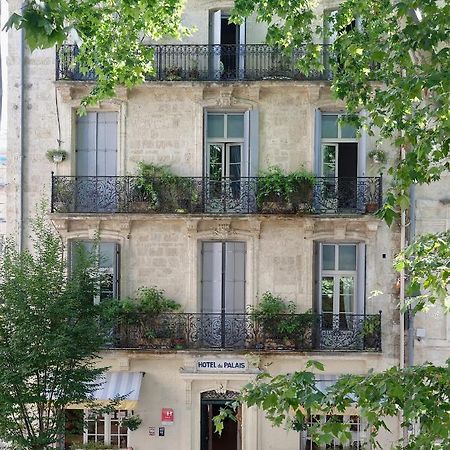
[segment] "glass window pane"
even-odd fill
[[[104,434],[104,422],[103,420],[99,420],[98,422],[97,420],[97,433],[98,435],[103,434]]]
[[[115,243],[100,243],[100,259],[99,264],[101,268],[112,268],[114,265]]]
[[[243,138],[244,136],[244,117],[241,113],[240,115],[228,115],[227,122],[227,132],[228,138]]]
[[[240,163],[241,161],[241,145],[231,145],[230,148],[230,164]]]
[[[114,434],[118,434],[118,421],[116,420],[112,420],[111,423],[111,433]]]
[[[353,277],[344,277],[340,279],[339,286],[340,293],[339,298],[339,328],[342,330],[348,330],[353,328],[352,318],[353,306],[354,282]]]
[[[222,158],[223,146],[214,144],[209,146],[210,157],[209,168],[209,175],[210,179],[215,180],[220,180],[222,177]]]
[[[339,245],[339,270],[356,270],[356,245]]]
[[[334,281],[334,277],[323,277],[321,283],[322,309],[321,313],[323,314],[322,321],[322,327],[325,329],[331,329],[333,325],[333,301]]]
[[[351,124],[343,123],[341,125],[341,137],[344,138],[356,138],[356,134],[357,130],[355,126]]]
[[[337,138],[338,136],[338,116],[336,115],[322,115],[322,126],[321,128],[322,138]]]
[[[322,269],[325,270],[334,270],[335,268],[335,246],[333,245],[323,245],[322,248]]]
[[[323,145],[323,176],[328,177],[336,177],[336,145]]]
[[[224,137],[224,115],[212,114],[207,114],[207,138],[215,138]]]

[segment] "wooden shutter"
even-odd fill
[[[97,147],[97,141],[96,137],[97,133],[97,113],[93,112],[89,112],[85,116],[77,117],[76,156],[76,174],[79,176],[97,176],[97,171],[96,153]]]
[[[246,140],[248,147],[248,176],[253,177],[258,176],[259,166],[259,112],[258,108],[253,110],[249,111],[245,114],[247,118],[246,124],[248,120],[247,136],[243,136],[248,138]]]
[[[222,309],[222,242],[204,242],[202,246],[202,312],[209,313],[220,313]]]
[[[245,313],[245,242],[226,242],[224,246],[225,256],[224,281],[223,279],[225,297],[223,302],[226,313]]]

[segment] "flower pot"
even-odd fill
[[[366,204],[366,212],[369,213],[375,213],[379,208],[378,203],[372,202]]]

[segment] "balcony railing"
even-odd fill
[[[257,187],[264,182],[264,178],[251,177],[234,179],[230,178],[215,179],[203,177],[187,177],[155,178],[146,181],[145,188],[139,177],[131,176],[92,177],[56,176],[52,175],[51,211],[59,213],[134,213],[157,214],[361,214],[374,212],[381,207],[382,197],[382,177],[343,177],[337,178],[317,177],[313,185],[300,185],[287,196],[268,195],[265,181],[265,194]]]
[[[153,59],[154,74],[147,80],[170,81],[229,81],[242,80],[253,81],[269,79],[296,80],[320,80],[329,78],[329,71],[320,72],[316,71],[307,75],[298,70],[297,63],[305,54],[305,48],[297,48],[287,55],[282,49],[265,44],[225,45],[205,44],[197,45],[180,44],[176,45],[154,45],[149,47],[154,48]],[[76,58],[79,53],[78,46],[65,44],[57,49],[56,58],[56,80],[95,81],[95,75],[93,71],[83,74],[76,63]],[[326,46],[322,46],[321,60],[326,62],[328,58]]]
[[[221,349],[260,351],[363,351],[381,352],[381,312],[375,315],[337,314],[289,314],[273,316],[266,319],[257,319],[250,313],[167,313],[154,317],[141,315],[119,325],[110,344],[111,348],[127,348],[180,350]]]

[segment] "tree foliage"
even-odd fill
[[[336,383],[325,390],[321,390],[316,383],[315,374],[307,370],[274,376],[264,373],[243,388],[238,399],[227,408],[222,409],[219,415],[214,418],[217,432],[222,432],[224,419],[233,415],[237,405],[243,404],[249,407],[256,406],[263,410],[267,419],[275,426],[281,426],[298,431],[306,430],[316,444],[330,444],[335,437],[345,444],[351,439],[349,424],[331,420],[322,425],[308,426],[308,417],[312,414],[334,415],[343,413],[348,409],[358,407],[361,418],[367,425],[369,440],[374,448],[382,448],[377,439],[381,430],[389,431],[388,418],[397,418],[402,411],[402,427],[421,430],[410,435],[406,444],[401,438],[394,448],[416,450],[428,449],[433,450],[450,448],[450,359],[445,367],[439,367],[429,364],[401,369],[394,367],[380,373],[370,373],[366,376],[348,375],[340,377]],[[323,365],[311,360],[307,365],[323,371]]]
[[[184,5],[184,0],[104,0],[100,1],[90,0],[31,0],[25,3],[21,11],[13,13],[6,24],[7,29],[14,27],[25,30],[26,40],[31,50],[47,48],[62,44],[70,35],[78,37],[81,42],[76,60],[82,73],[94,72],[98,82],[87,97],[83,99],[82,106],[94,104],[100,100],[114,97],[116,87],[121,85],[131,87],[144,82],[145,76],[152,73],[153,50],[148,46],[142,45],[146,38],[155,41],[165,37],[179,38],[188,31],[181,24],[181,15]]]
[[[98,283],[90,256],[80,252],[69,278],[61,240],[41,217],[37,217],[33,225],[33,249],[19,252],[12,241],[7,242],[0,272],[0,436],[21,449],[44,449],[59,441],[64,432],[64,409],[68,404],[86,401],[97,385],[94,381],[104,370],[95,367],[94,363],[105,336],[99,318],[99,307],[92,304]]]
[[[438,303],[442,304],[448,313],[450,310],[450,229],[445,232],[434,234],[430,233],[419,236],[414,243],[409,246],[395,258],[394,264],[397,271],[406,270],[409,275],[408,296],[407,306],[411,306],[414,311],[424,310],[429,306]]]

